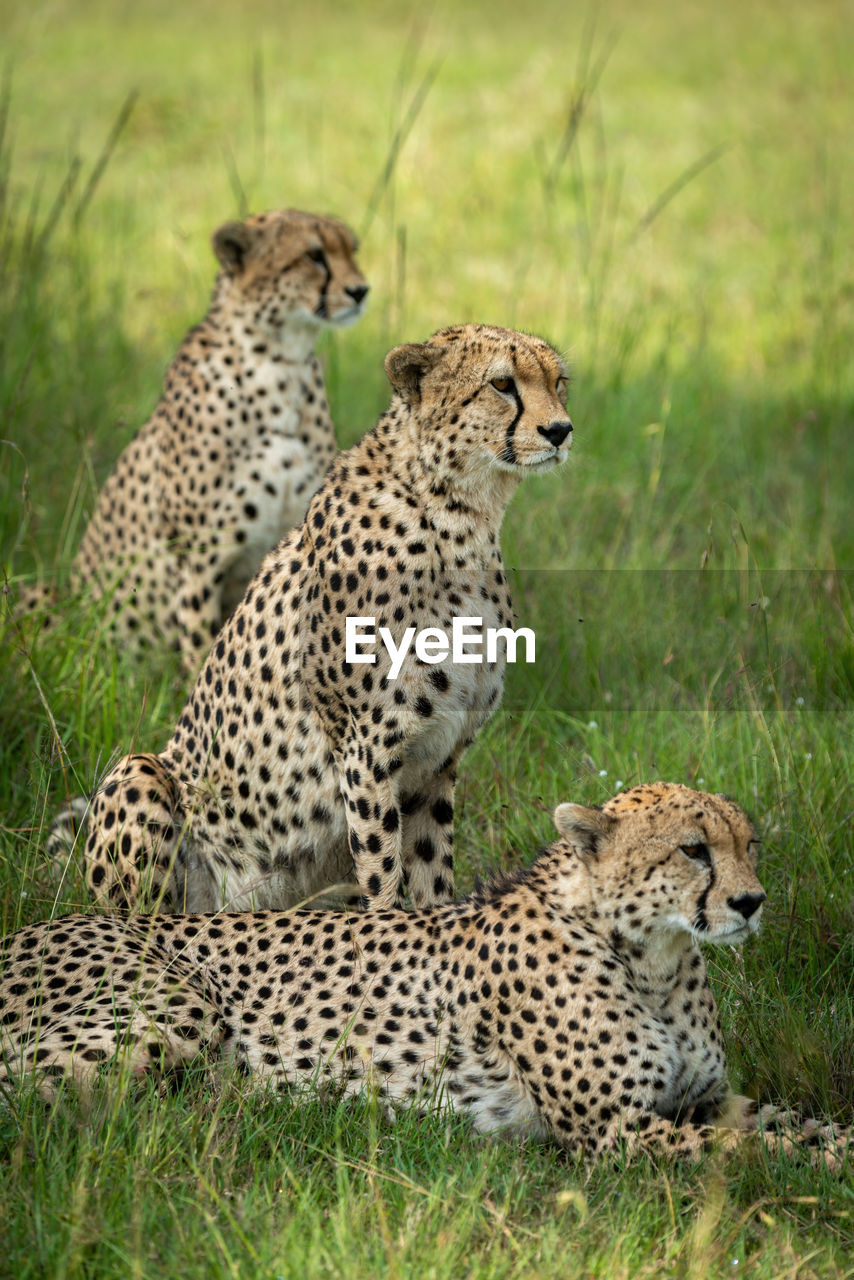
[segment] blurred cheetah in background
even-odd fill
[[[213,637],[240,599],[264,555],[301,519],[336,450],[320,364],[313,349],[321,329],[348,325],[360,316],[369,289],[355,262],[356,239],[340,221],[287,209],[226,223],[213,234],[213,246],[220,264],[209,312],[184,340],[166,376],[163,394],[151,418],[123,451],[102,490],[71,570],[74,589],[90,588],[96,598],[108,595],[111,624],[118,638],[142,649],[168,644],[181,650],[186,669],[195,675]],[[36,589],[24,592],[19,608],[34,610],[46,597]]]

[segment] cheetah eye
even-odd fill
[[[692,860],[697,862],[706,867],[711,869],[711,856],[708,848],[705,843],[698,843],[679,847],[680,851]]]
[[[568,377],[562,376],[557,379],[556,388],[557,397],[565,404],[568,390]]]
[[[758,863],[761,841],[757,839],[751,839],[748,843],[748,855],[754,864],[755,865]]]
[[[491,381],[492,387],[504,394],[514,394],[516,389],[515,384],[512,378],[498,378]]]
[[[314,248],[307,250],[305,256],[312,262],[322,265],[326,265],[326,256],[322,248]]]

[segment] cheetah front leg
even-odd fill
[[[792,1158],[798,1151],[807,1153],[812,1163],[835,1169],[840,1166],[847,1152],[852,1149],[852,1130],[831,1122],[802,1117],[796,1112],[770,1104],[758,1105],[755,1100],[741,1095],[727,1094],[712,1105],[710,1112],[702,1105],[692,1110],[687,1118],[695,1124],[706,1121],[718,1131],[725,1146],[737,1146],[742,1139],[739,1135],[749,1134],[758,1135],[766,1150]]]
[[[572,1133],[575,1127],[566,1109],[561,1107],[561,1115],[549,1115],[550,1124],[557,1138],[573,1150],[581,1150],[588,1157],[603,1156],[622,1148],[630,1159],[641,1153],[695,1161],[715,1149],[730,1151],[757,1149],[761,1146],[770,1154],[791,1158],[803,1155],[814,1165],[836,1170],[840,1167],[850,1146],[850,1135],[830,1125],[821,1126],[815,1123],[782,1124],[773,1130],[765,1128],[755,1120],[743,1119],[743,1127],[728,1127],[726,1111],[719,1119],[700,1124],[690,1120],[675,1121],[647,1112],[622,1114],[592,1133]]]
[[[401,763],[395,758],[379,758],[361,742],[350,740],[342,753],[336,753],[340,789],[345,803],[349,846],[355,872],[366,906],[387,910],[401,904],[403,882],[401,814],[394,778]]]
[[[209,548],[203,553],[190,555],[182,560],[180,568],[176,614],[183,665],[192,677],[197,674],[223,621],[222,584],[228,565],[221,562],[215,550]]]
[[[135,908],[145,901],[160,902],[167,891],[180,838],[184,817],[180,785],[158,755],[134,754],[123,758],[107,776],[92,800],[84,855],[87,882],[95,897],[117,908]]]
[[[832,1171],[838,1171],[854,1151],[854,1129],[826,1121],[803,1117],[789,1110],[767,1104],[758,1108],[754,1105],[752,1113],[747,1115],[738,1127],[757,1136],[767,1151],[790,1159],[807,1157],[815,1167],[826,1167]]]
[[[416,791],[402,798],[401,806],[403,822],[402,857],[403,873],[413,905],[417,907],[453,901],[455,891],[453,861],[453,837],[454,795],[458,762],[462,753],[458,752],[446,761],[433,775],[426,778]]]

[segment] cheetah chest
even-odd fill
[[[237,555],[231,577],[235,580],[236,604],[263,556],[302,518],[309,500],[323,477],[318,453],[301,427],[305,382],[298,372],[282,373],[280,365],[256,370],[251,391],[245,391],[240,434],[232,438],[224,504],[224,523],[234,529]]]
[[[644,1002],[646,1015],[640,1025],[646,1037],[647,1052],[656,1064],[652,1074],[655,1093],[655,1109],[662,1116],[674,1116],[688,1107],[696,1105],[717,1092],[725,1076],[725,1058],[720,1037],[716,1006],[707,985],[695,990],[679,981],[666,995]]]
[[[313,490],[321,478],[312,458],[303,441],[284,430],[262,428],[255,439],[242,444],[235,457],[232,475],[234,490],[236,523],[246,531],[246,543],[264,551],[269,550],[302,515]],[[291,417],[295,428],[298,416],[292,413]]]
[[[506,650],[502,642],[497,643],[495,654],[488,654],[485,639],[487,632],[507,625],[509,602],[490,603],[466,598],[459,607],[458,617],[481,618],[479,631],[484,640],[466,643],[455,655],[453,651],[439,663],[432,665],[413,660],[396,682],[403,688],[410,711],[403,759],[405,772],[410,766],[415,773],[430,765],[437,767],[471,742],[500,702],[506,666]],[[448,611],[438,624],[451,636],[454,618]],[[435,617],[427,625],[436,627]]]
[[[404,769],[409,763],[415,771],[429,764],[440,765],[474,738],[500,701],[504,675],[504,661],[477,668],[446,670],[448,685],[440,694],[430,684],[414,698],[417,720],[404,753]]]

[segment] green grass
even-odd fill
[[[736,1088],[851,1123],[854,1091],[852,685],[854,291],[850,76],[854,30],[835,3],[596,5],[440,4],[428,10],[398,2],[136,4],[57,0],[3,11],[11,90],[0,169],[0,553],[10,579],[65,575],[98,483],[153,405],[178,339],[203,312],[213,277],[210,231],[242,210],[294,205],[340,214],[362,233],[361,261],[375,291],[361,325],[324,345],[333,411],[343,445],[356,439],[388,401],[381,360],[388,347],[457,320],[487,321],[540,331],[570,355],[576,444],[567,468],[523,485],[504,526],[520,621],[537,629],[537,664],[510,670],[503,707],[465,758],[457,818],[460,884],[528,858],[551,834],[550,811],[559,800],[601,801],[622,784],[659,776],[728,791],[753,812],[765,841],[761,876],[770,895],[762,936],[743,951],[711,955]],[[47,1105],[24,1096],[0,1111],[0,1275],[41,1276],[659,1277],[852,1275],[854,1181],[778,1160],[710,1158],[699,1167],[583,1168],[554,1148],[477,1141],[459,1122],[403,1116],[393,1127],[370,1103],[265,1098],[197,1071],[164,1095],[152,1083]],[[64,797],[92,786],[117,751],[163,744],[187,691],[177,663],[135,668],[100,636],[98,614],[84,599],[36,646],[7,626],[0,640],[0,930],[86,903],[79,882],[52,889],[43,857],[45,825]],[[107,143],[131,94],[133,107],[111,149]]]

